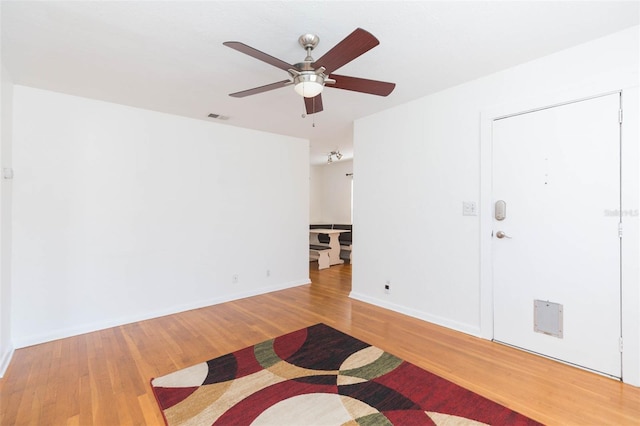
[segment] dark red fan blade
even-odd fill
[[[260,93],[276,89],[292,84],[291,80],[285,80],[278,82],[246,90],[230,94],[229,96],[240,98]]]
[[[325,87],[335,88],[365,93],[382,96],[387,96],[395,89],[395,83],[392,83],[380,81],[332,74],[330,77],[336,81],[335,84],[327,84]]]
[[[368,32],[360,28],[358,28],[326,53],[319,59],[313,63],[313,68],[326,67],[325,74],[329,74],[338,69],[379,44],[378,39]]]
[[[233,41],[223,42],[224,45],[246,54],[250,56],[286,71],[295,67],[279,59],[269,55],[256,49],[246,45],[240,42]]]
[[[320,94],[312,98],[304,98],[305,105],[307,114],[312,114],[323,111],[323,106],[321,94]]]

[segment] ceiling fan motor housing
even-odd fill
[[[314,34],[304,34],[299,37],[298,41],[301,46],[306,50],[309,49],[313,50],[318,44],[320,40],[318,36]]]

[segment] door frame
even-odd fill
[[[480,254],[480,337],[493,340],[493,282],[492,259],[492,234],[493,230],[492,211],[492,128],[495,119],[516,115],[615,93],[622,93],[623,122],[621,136],[621,194],[623,233],[621,252],[621,330],[623,339],[622,366],[622,381],[640,387],[640,218],[638,214],[640,207],[640,148],[637,142],[639,138],[638,122],[639,110],[640,88],[632,78],[626,80],[627,84],[604,83],[584,85],[561,92],[542,94],[534,98],[517,100],[504,104],[489,107],[481,111],[480,122],[480,198],[479,206]]]

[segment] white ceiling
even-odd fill
[[[15,83],[189,117],[310,139],[311,164],[325,163],[327,152],[339,148],[347,158],[352,156],[352,123],[356,119],[604,35],[638,24],[640,1],[583,1],[277,1],[1,1],[0,6],[2,30],[2,61]],[[292,64],[303,60],[305,53],[296,41],[302,33],[316,33],[321,41],[312,56],[318,58],[359,26],[379,38],[380,45],[338,70],[338,74],[395,82],[396,90],[387,98],[329,88],[323,93],[324,112],[302,118],[304,101],[289,87],[244,98],[231,98],[227,94],[286,79],[287,73],[222,45],[223,41],[239,41]],[[231,117],[225,122],[206,117],[211,112]]]

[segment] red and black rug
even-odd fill
[[[151,385],[168,425],[440,425],[533,425],[537,422],[359,340],[323,324],[318,324],[152,380]]]

